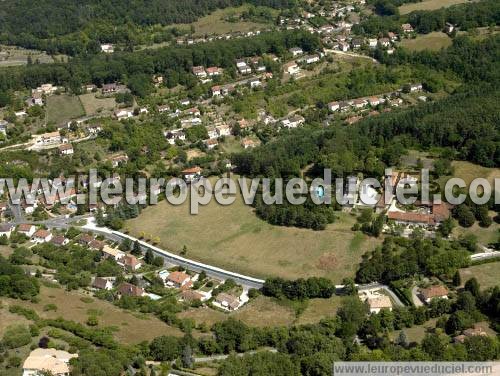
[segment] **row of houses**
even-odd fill
[[[166,270],[163,270],[158,273],[158,277],[163,280],[166,287],[169,288],[179,289],[180,293],[179,300],[187,302],[192,302],[194,301],[205,302],[211,299],[213,305],[224,310],[231,311],[237,310],[243,303],[240,298],[229,293],[224,292],[218,293],[214,298],[212,295],[212,291],[220,285],[223,281],[216,281],[212,280],[213,285],[210,289],[200,290],[192,290],[193,282],[197,281],[199,275],[197,274],[191,275],[186,272],[177,270],[170,272]]]
[[[193,67],[192,68],[192,73],[197,77],[203,79],[209,77],[214,77],[219,76],[223,73],[223,69],[215,66],[206,68],[202,66],[195,66]]]
[[[177,45],[191,45],[203,43],[210,42],[218,40],[225,40],[236,39],[246,37],[251,37],[259,35],[264,31],[267,31],[268,29],[258,30],[254,30],[245,32],[236,32],[228,33],[217,35],[210,35],[212,36],[194,38],[190,37],[186,38],[182,37],[177,39],[176,40]]]
[[[380,289],[377,288],[373,289],[364,289],[358,292],[358,296],[361,301],[366,303],[369,309],[370,314],[378,314],[383,309],[390,311],[393,309],[393,303],[390,296],[386,294]],[[418,290],[418,297],[426,304],[430,304],[433,299],[448,299],[449,291],[444,285],[435,285],[427,288],[422,288]]]
[[[379,105],[387,103],[391,106],[398,106],[403,103],[403,100],[399,97],[403,88],[398,91],[375,96],[358,98],[342,101],[335,101],[328,103],[328,108],[330,112],[345,112],[353,109],[358,110],[365,108],[368,106],[372,107],[376,107]],[[408,85],[409,92],[415,92],[423,90],[423,85],[419,83]]]

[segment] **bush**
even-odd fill
[[[7,328],[3,337],[3,342],[6,347],[12,349],[21,347],[26,345],[31,342],[31,334],[28,328],[24,325],[12,325]]]

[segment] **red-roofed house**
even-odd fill
[[[52,238],[52,233],[44,229],[40,229],[36,231],[33,236],[33,241],[36,243],[42,243],[49,242]]]
[[[189,168],[182,171],[181,173],[185,181],[190,182],[200,177],[202,169],[200,167],[196,166],[195,167]]]
[[[37,228],[33,225],[27,224],[20,224],[17,229],[17,233],[21,233],[31,238],[31,236],[35,233],[36,229]]]
[[[135,271],[141,267],[142,265],[141,261],[136,258],[135,256],[131,255],[125,255],[121,261],[119,262],[123,263],[124,267],[129,269],[133,271]]]
[[[187,274],[183,272],[178,271],[174,271],[168,275],[166,284],[171,287],[180,288],[182,287],[191,281],[191,277]]]
[[[143,296],[144,292],[144,290],[140,287],[130,284],[131,283],[124,282],[118,287],[117,291],[120,298],[123,296],[139,297]]]
[[[428,288],[422,289],[421,288],[420,293],[424,302],[428,304],[430,303],[432,299],[436,298],[447,299],[448,297],[448,290],[445,286],[439,285],[435,286],[432,286]]]

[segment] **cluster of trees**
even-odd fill
[[[409,23],[413,25],[414,29],[419,33],[428,33],[435,31],[443,30],[447,22],[457,25],[462,30],[468,30],[474,28],[486,26],[497,25],[500,23],[500,4],[494,0],[484,0],[474,4],[468,3],[431,11],[416,11],[409,14],[408,19]]]
[[[378,237],[382,232],[383,227],[386,222],[386,216],[383,212],[378,215],[374,215],[372,209],[364,209],[361,213],[357,220],[357,223],[353,227],[354,231],[360,230],[365,233],[372,236]]]
[[[92,274],[97,273],[98,265],[101,258],[99,252],[89,250],[78,245],[74,245],[63,247],[57,247],[49,242],[35,246],[32,250],[40,257],[40,265],[48,268],[57,270],[56,278],[61,284],[66,285],[70,291],[82,287],[90,286]],[[109,271],[109,267],[104,270]]]
[[[364,256],[357,272],[356,278],[359,283],[366,283],[375,281],[387,283],[421,274],[431,276],[442,276],[446,278],[451,278],[459,268],[467,267],[470,263],[470,255],[468,245],[458,241],[445,241],[441,239],[421,239],[387,238],[382,246],[378,247],[371,253]]]
[[[498,166],[500,159],[500,152],[498,148],[498,112],[495,107],[500,98],[500,92],[497,84],[500,79],[500,64],[495,57],[500,49],[500,37],[495,36],[480,42],[467,38],[456,38],[451,47],[440,52],[409,53],[403,50],[398,50],[394,57],[388,58],[383,56],[382,61],[389,64],[422,64],[437,70],[450,70],[468,82],[448,97],[444,99],[403,110],[368,118],[358,123],[357,127],[361,134],[369,134],[375,146],[379,146],[396,137],[403,139],[406,145],[417,145],[427,148],[436,146],[448,148],[455,159],[463,159],[490,167]],[[432,89],[433,82],[429,81],[425,85]]]
[[[301,300],[315,298],[330,298],[335,292],[335,286],[331,280],[319,277],[312,277],[307,279],[287,280],[280,278],[271,278],[266,280],[262,288],[262,293],[267,296],[278,298],[286,298],[292,300]]]
[[[39,284],[36,279],[25,274],[22,268],[11,263],[0,254],[0,296],[4,296],[14,298],[18,298],[27,300],[36,297],[39,292]]]
[[[293,226],[301,228],[309,228],[315,230],[324,230],[328,224],[334,223],[336,217],[333,206],[325,205],[317,205],[313,203],[310,197],[306,197],[306,202],[302,205],[292,205],[285,198],[282,204],[275,204],[269,205],[264,202],[261,195],[257,195],[255,202],[255,207],[257,216],[271,224],[285,226]]]
[[[381,16],[373,16],[353,27],[353,31],[361,34],[374,35],[391,31],[397,33],[401,33],[401,24],[407,22],[411,24],[418,33],[429,33],[433,31],[439,31],[443,30],[447,22],[451,23],[457,26],[462,30],[468,30],[473,28],[490,26],[499,24],[500,18],[500,7],[497,1],[493,0],[484,0],[473,4],[471,3],[459,4],[449,7],[436,10],[423,10],[415,11],[400,17],[397,7],[407,1],[395,0],[376,0],[374,3],[375,11]]]
[[[135,218],[139,215],[142,209],[140,205],[136,204],[134,205],[123,203],[114,208],[110,208],[105,218],[100,210],[97,212],[96,219],[96,223],[100,226],[106,226],[116,230],[122,229],[125,220]]]
[[[139,0],[122,2],[116,0],[105,2],[94,0],[83,2],[75,0],[61,2],[53,0],[37,4],[29,4],[20,0],[10,2],[0,9],[0,34],[2,43],[15,44],[23,47],[40,49],[53,53],[62,53],[73,55],[99,52],[101,43],[122,43],[129,47],[133,46],[143,40],[139,36],[149,25],[167,25],[177,23],[189,23],[217,9],[249,3],[254,5],[278,8],[290,8],[296,4],[296,0],[207,0],[202,2],[191,0],[180,3],[174,0],[155,0],[151,1]],[[180,33],[176,27],[165,32],[169,38]],[[162,34],[153,34],[154,42],[166,40]]]
[[[422,1],[420,0],[376,0],[370,2],[373,7],[377,15],[384,16],[399,15],[399,11],[398,7],[404,4],[408,3],[412,3]]]
[[[486,228],[490,226],[493,222],[493,220],[490,216],[489,211],[492,210],[496,211],[497,213],[500,211],[500,207],[494,203],[494,199],[492,197],[487,204],[480,205],[476,204],[468,197],[465,202],[461,204],[454,207],[452,212],[453,216],[458,222],[462,227],[471,227],[477,220],[480,226]],[[498,222],[500,218],[497,214],[493,219]]]

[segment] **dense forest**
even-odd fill
[[[397,7],[400,1],[380,0],[375,3],[376,10],[384,16],[373,16],[353,27],[354,32],[370,35],[374,35],[391,31],[399,33],[401,30],[401,24],[406,22],[410,23],[417,32],[426,34],[435,31],[442,31],[447,21],[457,26],[462,30],[467,30],[478,27],[485,27],[499,24],[500,20],[500,3],[495,0],[486,0],[478,2],[460,4],[449,7],[436,10],[427,10],[415,11],[403,16],[398,16]]]
[[[500,115],[498,108],[500,93],[497,86],[500,81],[500,36],[495,36],[484,41],[478,42],[468,38],[457,38],[449,49],[438,52],[423,52],[410,54],[404,51],[396,53],[394,57],[383,57],[383,62],[390,64],[410,64],[424,65],[441,71],[452,71],[464,80],[464,84],[448,97],[441,100],[367,118],[348,128],[310,129],[296,130],[254,151],[241,153],[233,157],[241,173],[252,176],[277,176],[286,178],[300,176],[300,169],[313,162],[320,169],[330,167],[334,176],[344,176],[355,171],[380,176],[385,166],[395,164],[404,147],[421,146],[428,148],[437,146],[448,148],[457,159],[465,159],[490,167],[500,165],[499,133]],[[435,91],[430,80],[426,83],[428,90]]]
[[[357,280],[361,283],[365,283],[377,281],[387,283],[421,274],[431,276],[439,276],[445,279],[450,279],[456,272],[460,268],[468,266],[470,262],[469,256],[469,252],[464,243],[439,240],[419,239],[387,238],[382,246],[377,248],[371,255],[365,255],[363,260],[357,273]]]
[[[2,43],[14,44],[29,48],[43,49],[51,53],[65,53],[71,55],[98,51],[99,43],[129,42],[135,40],[134,31],[141,27],[156,25],[168,25],[180,23],[190,23],[217,9],[241,5],[246,3],[258,6],[267,6],[277,8],[290,8],[296,4],[296,0],[188,0],[180,2],[175,0],[129,0],[125,1],[73,0],[64,1],[54,0],[40,2],[21,0],[3,2],[0,11],[0,39]]]
[[[111,56],[95,55],[72,59],[69,63],[49,64],[35,64],[24,67],[18,67],[6,69],[0,72],[0,92],[25,88],[34,88],[43,83],[50,82],[54,84],[69,87],[76,91],[80,90],[81,84],[92,83],[99,85],[120,80],[138,82],[144,85],[150,85],[150,80],[144,80],[145,75],[161,74],[178,81],[169,83],[174,86],[179,82],[190,87],[197,82],[190,72],[191,67],[196,65],[230,67],[234,66],[234,60],[238,58],[273,53],[281,55],[291,47],[298,46],[307,51],[313,51],[319,48],[320,44],[318,37],[302,31],[290,31],[275,33],[265,33],[253,38],[224,41],[219,41],[193,46],[175,46],[131,53],[127,52],[116,53]]]

